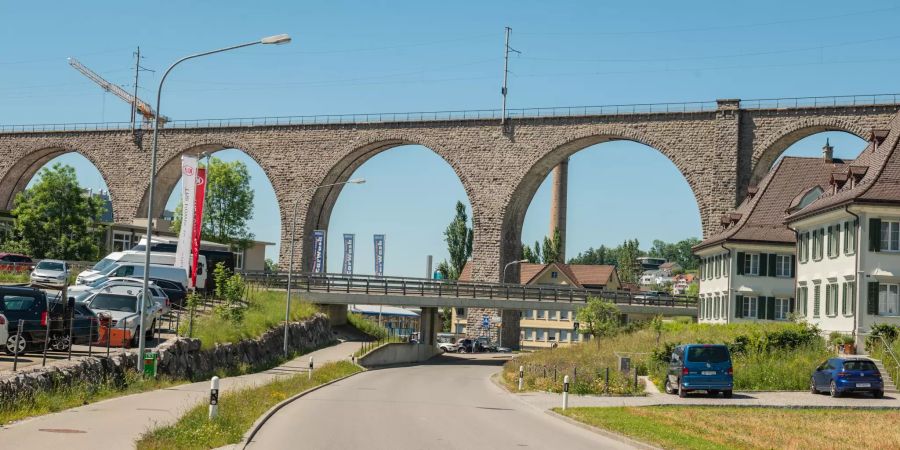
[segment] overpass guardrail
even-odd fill
[[[470,298],[547,302],[587,303],[589,298],[601,298],[618,305],[631,305],[693,308],[697,306],[697,297],[674,295],[658,295],[625,291],[565,287],[492,283],[461,282],[453,280],[436,280],[421,278],[383,277],[319,273],[293,273],[291,287],[297,291],[370,295],[395,295],[415,297],[442,297],[463,299]],[[242,274],[247,281],[261,283],[271,287],[287,288],[287,272],[246,272]]]

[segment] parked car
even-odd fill
[[[25,255],[10,253],[0,253],[0,271],[9,272],[21,272],[30,271],[33,266],[33,262],[31,258]]]
[[[75,298],[77,304],[82,304],[87,302],[92,295],[100,292],[130,295],[137,295],[142,289],[143,285],[143,281],[139,279],[124,277],[113,277],[96,287],[84,285],[80,285],[69,288],[68,292],[69,296]],[[167,314],[171,309],[171,301],[164,289],[161,289],[155,282],[151,280],[148,286],[154,301],[160,308],[160,314]]]
[[[51,337],[48,348],[55,351],[68,351],[70,344],[87,344],[89,340],[97,341],[99,333],[97,315],[84,304],[76,304],[73,299],[71,304],[53,300],[49,302],[51,315],[54,319],[55,331]],[[71,317],[72,321],[71,326],[69,322],[70,314],[66,310],[70,305],[72,309]]]
[[[114,294],[101,292],[93,295],[87,302],[87,306],[97,315],[106,314],[110,316],[111,320],[110,326],[115,328],[124,329],[130,334],[134,345],[138,344],[139,334],[143,329],[146,337],[150,338],[158,316],[156,304],[145,304],[144,319],[140,324],[139,303],[139,295]]]
[[[810,391],[814,394],[827,391],[833,397],[838,397],[844,394],[860,392],[872,394],[876,398],[882,398],[884,393],[884,386],[882,376],[874,363],[870,359],[858,357],[846,357],[842,358],[832,358],[824,362],[813,371],[810,383]]]
[[[169,301],[169,307],[176,306],[180,308],[184,307],[187,294],[185,287],[179,283],[164,279],[151,277],[150,280],[152,282],[160,289],[164,292]]]
[[[66,282],[69,272],[68,264],[64,261],[58,260],[42,260],[36,264],[30,276],[31,284],[54,286],[63,286]]]
[[[467,339],[462,339],[457,342],[457,353],[475,353],[491,351],[490,346],[488,346],[484,340],[480,339],[473,339],[465,338]]]
[[[438,346],[442,351],[447,352],[457,352],[459,346],[460,345],[449,342],[441,342],[437,344],[439,345]]]
[[[8,328],[8,321],[6,317],[2,314],[0,314],[0,343],[3,343],[5,345],[9,337]]]
[[[665,391],[670,394],[678,393],[679,397],[685,397],[689,392],[698,391],[705,391],[709,394],[716,395],[722,391],[724,398],[731,398],[733,391],[733,366],[727,346],[719,344],[689,344],[676,347],[671,355],[665,383]]]
[[[42,291],[33,287],[10,286],[0,286],[0,314],[4,315],[8,323],[8,335],[4,345],[5,350],[9,355],[25,353],[28,349],[44,343],[48,331],[47,327],[55,328],[49,309],[49,304],[46,294]],[[19,333],[18,324],[21,319],[23,324],[22,333]],[[51,329],[54,334],[59,330]]]

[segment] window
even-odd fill
[[[719,296],[715,296],[713,302],[713,313],[714,319],[719,319],[721,318],[720,313],[720,305],[719,301],[720,297]]]
[[[547,310],[537,310],[537,318],[540,319],[547,319]]]
[[[235,269],[243,269],[243,265],[244,253],[242,252],[234,252]]]
[[[721,256],[717,255],[714,260],[715,275],[716,279],[721,277],[721,263],[720,265],[721,260]]]
[[[813,260],[821,260],[823,257],[824,249],[824,245],[825,229],[818,229],[813,231]]]
[[[786,320],[789,318],[790,308],[790,299],[782,298],[776,298],[775,303],[775,307],[774,316],[775,320]]]
[[[536,340],[541,341],[547,340],[546,339],[546,331],[541,329],[537,329],[539,330],[536,330]]]
[[[759,254],[751,254],[747,253],[749,254],[745,254],[745,274],[748,275],[759,276]]]
[[[839,240],[840,230],[840,226],[836,225],[834,226],[830,226],[827,228],[828,232],[828,257],[833,258],[838,257],[840,253]]]
[[[803,287],[798,287],[796,300],[797,308],[798,313],[805,317],[807,313],[808,308],[807,307],[808,291],[808,287],[802,286]]]
[[[534,340],[534,330],[530,328],[525,328],[524,331],[524,339],[527,340]]]
[[[757,319],[757,297],[743,297],[743,317],[747,319]]]
[[[4,311],[26,311],[31,310],[35,303],[35,299],[32,297],[22,296],[6,295],[0,303]]]
[[[844,253],[848,255],[855,253],[856,249],[856,237],[858,221],[854,220],[855,221],[848,221],[844,222]]]
[[[457,318],[465,317],[466,316],[465,309],[466,308],[456,308],[456,314]],[[530,312],[529,310],[526,310],[526,316],[527,318]]]
[[[878,314],[885,316],[893,316],[900,315],[900,285],[896,284],[879,284],[879,305]]]
[[[798,258],[801,263],[807,262],[809,257],[809,232],[799,233],[797,253],[798,253]]]
[[[558,277],[558,272],[554,271],[551,271],[551,278],[553,279],[557,279]]]
[[[465,325],[459,324],[456,327],[456,334],[464,334],[465,332]]]
[[[843,285],[842,299],[843,299],[842,311],[845,316],[851,316],[855,313],[856,293],[856,282],[854,281],[844,282]]]
[[[135,267],[133,266],[122,266],[115,270],[114,274],[113,275],[117,277],[128,277],[134,274]]]
[[[813,300],[813,317],[820,317],[820,285],[816,284],[814,287]]]
[[[894,221],[881,221],[881,251],[900,251],[900,222]]]
[[[580,339],[580,334],[577,332],[572,331],[571,341],[574,342],[578,342]]]
[[[569,340],[569,331],[567,330],[561,330],[559,336],[559,341],[561,342],[565,342]]]
[[[837,283],[829,283],[826,287],[826,315],[831,316],[837,315],[838,295],[837,287]]]
[[[123,251],[131,249],[132,245],[131,236],[130,232],[124,232],[114,231],[113,234],[112,243],[113,251]]]
[[[792,270],[791,263],[792,257],[789,255],[776,255],[776,262],[775,273],[776,277],[792,277]]]
[[[722,318],[724,319],[728,319],[727,305],[728,297],[724,295],[720,297],[721,309]]]

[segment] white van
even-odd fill
[[[138,263],[127,262],[114,265],[110,270],[105,273],[99,273],[84,279],[83,283],[89,286],[98,286],[103,283],[109,278],[114,277],[129,277],[141,279],[144,275],[144,262]],[[167,265],[150,264],[150,277],[160,279],[171,281],[180,284],[186,288],[189,286],[187,272],[184,268]],[[206,272],[203,266],[198,264],[198,271],[197,282],[199,286],[206,282]]]
[[[111,253],[97,263],[90,269],[85,270],[78,274],[76,280],[76,284],[84,284],[82,280],[93,277],[98,274],[106,274],[117,264],[128,262],[145,262],[145,252],[124,251],[122,252],[115,252]],[[174,254],[168,253],[155,254],[151,253],[150,264],[173,265],[175,261]]]

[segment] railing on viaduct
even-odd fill
[[[165,128],[228,128],[266,126],[368,124],[407,122],[421,122],[500,119],[502,112],[498,108],[477,110],[455,110],[424,112],[376,113],[234,118],[185,120],[168,121]],[[610,105],[508,109],[507,114],[510,119],[626,115],[668,113],[686,113],[716,111],[717,101],[698,102],[654,103]],[[858,95],[759,99],[741,100],[740,107],[746,110],[825,107],[900,105],[900,94],[870,94]],[[98,123],[32,124],[18,125],[0,125],[0,132],[40,132],[126,130],[131,128],[131,122],[104,122]]]
[[[317,273],[295,273],[292,277],[291,288],[301,292],[372,295],[394,295],[414,297],[439,297],[465,299],[472,298],[499,300],[533,301],[536,305],[545,302],[560,302],[586,304],[589,298],[601,298],[619,305],[630,305],[693,308],[697,306],[697,297],[662,294],[638,293],[623,291],[578,288],[562,286],[548,286],[490,283],[463,282],[452,280],[436,280],[419,278],[386,277]],[[287,288],[287,272],[245,272],[244,276],[249,281],[264,284],[271,287]]]

